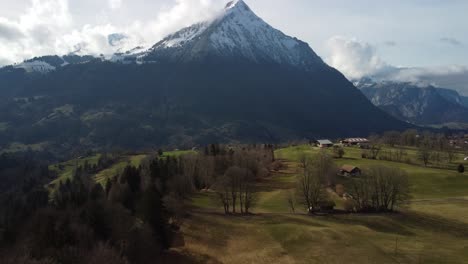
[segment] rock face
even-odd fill
[[[392,117],[372,104],[362,93],[339,72],[325,64],[306,43],[286,35],[270,26],[261,19],[242,1],[229,2],[223,11],[212,21],[202,22],[172,34],[145,51],[140,48],[113,56],[110,61],[101,58],[62,65],[60,60],[47,62],[55,69],[39,74],[31,74],[19,68],[7,67],[0,70],[0,94],[4,95],[0,101],[0,123],[7,124],[8,129],[0,131],[0,146],[15,142],[30,144],[46,142],[58,148],[91,147],[107,147],[144,148],[168,145],[181,147],[216,142],[278,142],[295,139],[322,137],[357,136],[388,130],[403,129],[411,126]]]
[[[461,96],[455,91],[447,89],[436,88],[432,86],[418,86],[410,83],[384,82],[379,83],[366,81],[356,82],[356,84],[372,103],[395,117],[415,124],[426,125],[431,125],[451,123],[468,123],[468,109],[465,105],[465,98]]]

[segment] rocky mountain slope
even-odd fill
[[[450,123],[468,123],[468,109],[465,104],[464,97],[460,96],[456,91],[428,86],[420,86],[409,83],[401,83],[386,81],[377,83],[368,80],[364,80],[356,83],[356,84],[372,103],[395,117],[408,122],[421,125],[430,125]]]

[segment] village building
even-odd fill
[[[333,147],[334,144],[329,140],[327,139],[323,139],[321,140],[317,140],[317,146],[321,148],[328,148]]]
[[[346,146],[360,146],[367,145],[371,142],[368,139],[364,138],[348,138],[343,140],[342,139],[341,143]]]
[[[349,165],[343,165],[340,169],[340,173],[342,176],[353,177],[360,176],[362,172],[361,169],[355,166]]]

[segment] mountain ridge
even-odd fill
[[[468,110],[462,97],[456,91],[432,86],[425,86],[409,83],[402,83],[389,81],[377,82],[370,80],[363,80],[355,83],[372,103],[398,119],[420,125],[432,125],[457,122],[462,123],[468,123]]]

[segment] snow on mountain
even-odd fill
[[[12,66],[18,69],[24,69],[28,73],[35,73],[46,74],[54,71],[58,69],[66,66],[72,64],[86,63],[91,61],[97,59],[96,57],[92,56],[82,56],[70,54],[63,56],[47,56],[37,57]]]
[[[200,35],[210,26],[210,22],[202,22],[191,26],[192,27],[185,28],[175,33],[170,35],[163,40],[160,44],[156,46],[156,48],[161,47],[166,48],[179,47],[190,41],[191,41]]]
[[[35,72],[44,74],[55,70],[56,68],[48,63],[40,60],[36,60],[32,61],[24,62],[14,66],[16,68],[21,68],[25,70],[26,72],[30,73]]]
[[[139,46],[139,47],[134,48],[124,53],[116,53],[111,56],[108,60],[112,62],[118,63],[122,63],[126,64],[135,63],[141,64],[142,62],[142,57],[144,57],[147,53],[146,51],[147,49],[143,47]]]
[[[278,30],[272,27],[259,17],[241,0],[229,2],[221,14],[211,21],[199,23],[181,30],[175,33],[170,35],[152,47],[147,56],[153,60],[159,57],[168,58],[178,60],[189,60],[199,56],[210,55],[225,57],[246,58],[252,61],[259,62],[272,62],[310,68],[317,64],[323,64],[323,62],[307,44],[295,38],[290,37]]]
[[[228,3],[224,9],[212,20],[198,23],[169,35],[149,49],[140,47],[124,52],[119,52],[105,58],[112,62],[125,64],[134,63],[140,64],[157,62],[162,60],[179,61],[188,61],[211,56],[223,58],[246,59],[258,63],[275,63],[295,66],[306,70],[310,70],[316,67],[325,65],[321,58],[310,48],[308,44],[297,39],[286,35],[268,24],[254,13],[243,0],[236,0]],[[68,64],[66,60],[57,65],[49,63],[43,60],[35,60],[34,62],[29,61],[16,66],[20,68],[24,68],[29,72],[37,72],[46,73]],[[121,34],[111,34],[108,41],[112,45],[125,40],[125,36]]]

